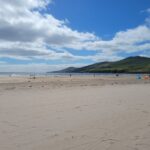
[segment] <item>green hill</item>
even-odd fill
[[[96,63],[92,65],[87,66],[79,68],[75,68],[73,67],[67,68],[63,70],[57,72],[74,73],[150,73],[150,58],[137,56],[135,57],[130,57],[119,61],[113,62],[106,62]]]

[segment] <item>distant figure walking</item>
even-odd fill
[[[70,79],[72,76],[72,74],[70,74]]]
[[[119,77],[119,74],[116,74],[116,77]]]
[[[136,79],[140,80],[141,79],[142,79],[141,75],[139,75],[141,74],[137,75]]]

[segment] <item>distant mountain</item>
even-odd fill
[[[79,69],[74,67],[73,67],[69,67],[67,68],[59,71],[55,71],[52,73],[70,73],[75,71],[73,70]]]
[[[150,58],[144,57],[137,56],[133,57],[129,57],[125,59],[119,61],[111,62],[103,62],[97,63],[87,66],[79,68],[70,67],[63,70],[57,71],[57,73],[150,73]]]

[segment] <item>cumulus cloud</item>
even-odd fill
[[[52,2],[52,0],[20,0],[22,1],[18,0],[12,0],[14,1],[6,0],[0,0],[0,2],[4,8],[5,7],[10,8],[10,9],[15,8],[20,9],[25,8],[26,10],[26,8],[30,9],[37,8],[45,8],[48,4]]]
[[[150,9],[149,7],[146,11],[149,13],[150,13]]]
[[[103,51],[107,51],[107,50],[116,52],[121,51],[125,51],[129,53],[134,51],[143,50],[147,47],[149,47],[150,41],[150,28],[145,25],[141,25],[143,26],[139,26],[133,29],[129,29],[125,31],[123,31],[116,33],[116,34],[112,40],[106,41],[102,41],[104,40],[89,43],[89,47],[92,47],[92,49],[102,50]]]
[[[114,37],[110,40],[104,40],[97,36],[93,33],[85,32],[81,32],[74,30],[67,26],[66,20],[59,20],[50,14],[45,13],[41,13],[40,9],[45,9],[53,1],[51,0],[12,0],[14,1],[7,0],[0,0],[0,57],[6,57],[18,59],[23,59],[30,60],[34,59],[59,60],[80,60],[88,59],[96,61],[111,60],[122,59],[118,54],[121,52],[130,53],[136,52],[140,52],[145,55],[149,56],[150,44],[150,20],[148,16],[145,23],[136,27],[132,29],[128,29],[124,31],[117,32]],[[94,56],[77,56],[72,54],[68,49],[79,50],[92,50],[98,53]],[[59,48],[62,51],[58,51]],[[149,12],[149,9],[146,11]]]
[[[66,26],[65,21],[59,20],[55,18],[49,14],[41,14],[36,8],[44,8],[52,1],[44,0],[24,0],[20,1],[16,0],[12,1],[7,1],[9,0],[4,1],[0,0],[0,6],[1,4],[0,11],[0,57],[6,56],[13,57],[20,57],[31,58],[33,57],[47,59],[66,59],[70,58],[74,59],[79,58],[79,59],[83,57],[74,56],[65,51],[61,53],[57,53],[54,49],[47,48],[47,46],[61,48],[65,47],[72,48],[76,45],[81,45],[83,42],[96,40],[98,38],[94,34],[90,33],[84,33],[73,30]],[[40,42],[40,47],[39,45]]]

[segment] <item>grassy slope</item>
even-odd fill
[[[130,57],[119,61],[113,62],[106,62],[98,63],[84,67],[80,68],[75,68],[69,69],[66,71],[67,69],[65,69],[65,73],[66,72],[70,72],[85,73],[118,73],[116,72],[121,73],[149,73],[150,71],[150,58],[135,56],[137,57]],[[63,69],[62,71],[59,72],[63,72]]]

